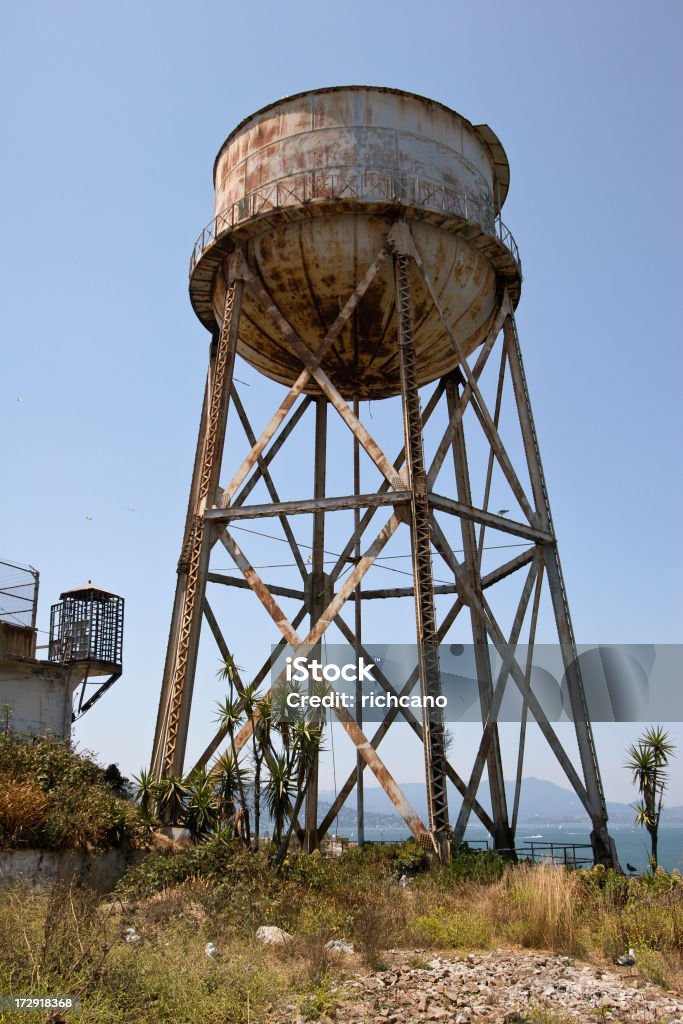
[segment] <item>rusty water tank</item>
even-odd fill
[[[237,126],[221,147],[214,165],[215,215],[194,246],[190,275],[190,299],[200,320],[212,331],[221,318],[228,256],[237,244],[243,244],[276,304],[310,349],[314,350],[382,246],[388,230],[397,219],[406,218],[448,320],[466,355],[482,342],[499,309],[505,288],[515,306],[520,295],[521,271],[516,245],[499,217],[509,183],[509,165],[501,144],[488,125],[475,125],[438,102],[395,89],[354,86],[321,89],[290,96],[261,109]],[[400,385],[391,263],[386,262],[322,366],[345,397],[378,398],[398,394]],[[241,356],[268,377],[291,386],[303,368],[247,289],[244,296],[238,347]],[[420,385],[435,379],[457,366],[457,356],[419,277],[414,272],[413,299],[417,364]]]

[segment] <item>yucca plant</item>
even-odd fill
[[[213,764],[210,771],[211,777],[215,780],[219,811],[219,818],[226,827],[234,829],[237,804],[241,802],[240,795],[248,778],[248,773],[233,756],[232,752],[226,750]]]
[[[174,775],[169,775],[159,781],[156,791],[159,813],[165,822],[172,825],[180,825],[183,821],[186,801],[188,794],[188,787],[181,777]]]
[[[184,808],[183,823],[189,834],[192,841],[197,843],[205,839],[216,830],[219,820],[219,803],[215,783],[204,767],[194,771],[186,781],[187,795]]]
[[[265,795],[269,814],[274,824],[273,840],[277,844],[281,843],[284,826],[291,803],[296,793],[296,783],[293,775],[291,762],[286,753],[271,753],[268,761],[269,775],[265,789]]]
[[[275,863],[279,871],[286,856],[297,819],[309,788],[314,768],[322,745],[323,729],[322,724],[313,724],[303,716],[291,726],[291,757],[290,762],[293,782],[297,795],[294,805],[290,807],[288,829],[281,841],[275,859]]]
[[[229,654],[223,660],[218,670],[217,674],[220,679],[224,681],[228,681],[230,686],[230,699],[232,700],[235,687],[239,693],[242,689],[242,686],[239,671],[243,671],[243,667],[236,664],[234,656]]]
[[[272,706],[269,697],[259,697],[257,684],[252,683],[243,688],[241,695],[246,714],[252,726],[251,740],[252,744],[253,782],[254,833],[253,837],[254,849],[258,848],[260,829],[261,781],[263,762],[270,744],[270,737]]]
[[[627,751],[627,759],[624,766],[632,772],[633,781],[638,787],[642,799],[632,805],[636,813],[635,824],[646,828],[650,836],[651,846],[650,864],[652,872],[656,871],[658,860],[658,834],[664,795],[668,782],[668,769],[669,759],[675,755],[675,746],[661,726],[651,726]]]
[[[216,719],[222,730],[228,734],[230,742],[230,755],[235,765],[238,765],[238,754],[235,742],[235,733],[245,721],[245,713],[244,704],[241,698],[236,699],[226,698],[224,702],[217,702],[217,715]],[[240,803],[240,832],[248,846],[250,842],[250,827],[248,805],[246,796],[245,777],[243,772],[237,771],[235,777]],[[217,770],[215,765],[211,772],[213,773]]]
[[[153,809],[156,802],[158,788],[154,774],[149,770],[141,768],[139,774],[131,776],[135,787],[134,793],[135,799],[144,814],[148,817],[153,817]]]

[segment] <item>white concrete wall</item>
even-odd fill
[[[58,881],[79,881],[100,892],[111,891],[129,867],[144,858],[145,851],[134,850],[127,853],[117,850],[108,850],[93,855],[79,850],[51,851],[24,849],[0,851],[0,886],[22,883],[31,887],[53,884]]]
[[[4,704],[10,707],[10,728],[17,733],[40,734],[50,733],[65,739],[71,739],[72,696],[79,679],[73,669],[48,662],[8,656],[0,659],[0,710]]]

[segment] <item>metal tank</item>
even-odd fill
[[[486,125],[475,125],[440,103],[398,90],[359,86],[322,89],[285,98],[248,117],[227,137],[214,164],[215,218],[197,240],[192,259],[190,291],[194,311],[210,330],[220,323],[225,299],[226,257],[238,242],[246,245],[249,259],[285,317],[310,349],[314,350],[377,254],[393,221],[408,219],[417,248],[431,270],[443,310],[465,355],[482,343],[498,313],[504,288],[515,306],[520,296],[521,272],[515,243],[499,218],[509,183],[508,160],[496,135]],[[385,264],[323,367],[344,397],[377,398],[401,393],[392,270]],[[269,378],[291,386],[301,371],[301,361],[275,336],[268,316],[252,298],[245,296],[237,351]],[[459,360],[421,280],[414,274],[413,286],[417,384],[428,383],[453,369]],[[318,393],[313,381],[306,390]]]

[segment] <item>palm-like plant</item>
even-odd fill
[[[664,795],[668,782],[668,766],[670,757],[675,756],[675,746],[661,726],[651,726],[627,751],[627,759],[624,766],[632,772],[633,781],[638,787],[642,799],[633,805],[636,815],[635,824],[647,828],[651,843],[650,863],[652,872],[656,870],[658,862],[658,832]]]
[[[280,844],[285,821],[293,799],[296,793],[296,784],[293,776],[290,758],[284,753],[272,753],[268,761],[269,776],[265,789],[265,795],[269,814],[274,824],[273,840],[276,844]]]
[[[197,843],[215,831],[218,824],[219,807],[215,784],[205,768],[201,768],[192,773],[186,782],[187,794],[184,811],[184,824],[188,831],[193,842]]]
[[[215,779],[220,818],[226,826],[234,828],[237,801],[241,803],[240,794],[244,791],[244,787],[248,774],[246,769],[242,768],[233,756],[232,752],[227,751],[216,760],[211,769],[211,777]]]
[[[240,693],[242,686],[239,671],[243,671],[243,667],[236,664],[234,655],[229,654],[223,661],[217,673],[218,677],[222,680],[228,680],[230,687],[230,696],[232,700],[235,687]]]
[[[188,787],[181,777],[174,775],[170,775],[160,780],[156,788],[156,795],[158,802],[159,814],[166,823],[173,825],[178,825],[182,823],[185,810],[185,804],[188,794]]]
[[[291,809],[288,829],[280,843],[275,862],[279,871],[285,859],[295,825],[309,787],[318,755],[322,747],[323,725],[311,723],[306,717],[302,717],[292,725],[291,767],[294,783],[297,793],[296,801]]]
[[[141,768],[139,775],[132,776],[135,787],[134,796],[142,811],[146,816],[150,817],[157,797],[157,785],[155,777],[152,771]]]
[[[228,733],[230,741],[230,755],[235,766],[238,766],[238,755],[235,742],[235,734],[237,730],[244,722],[245,713],[244,702],[241,697],[235,700],[226,698],[224,702],[217,704],[218,715],[217,720],[223,730]],[[249,816],[245,785],[245,774],[238,769],[234,777],[239,795],[241,810],[241,832],[248,846],[250,840]],[[215,764],[212,773],[217,769]]]
[[[252,757],[254,769],[253,783],[254,791],[253,797],[254,811],[254,847],[258,848],[260,829],[261,778],[263,761],[268,751],[270,740],[271,718],[272,707],[269,697],[258,698],[258,686],[252,683],[242,689],[242,697],[246,713],[251,723],[252,729]]]

